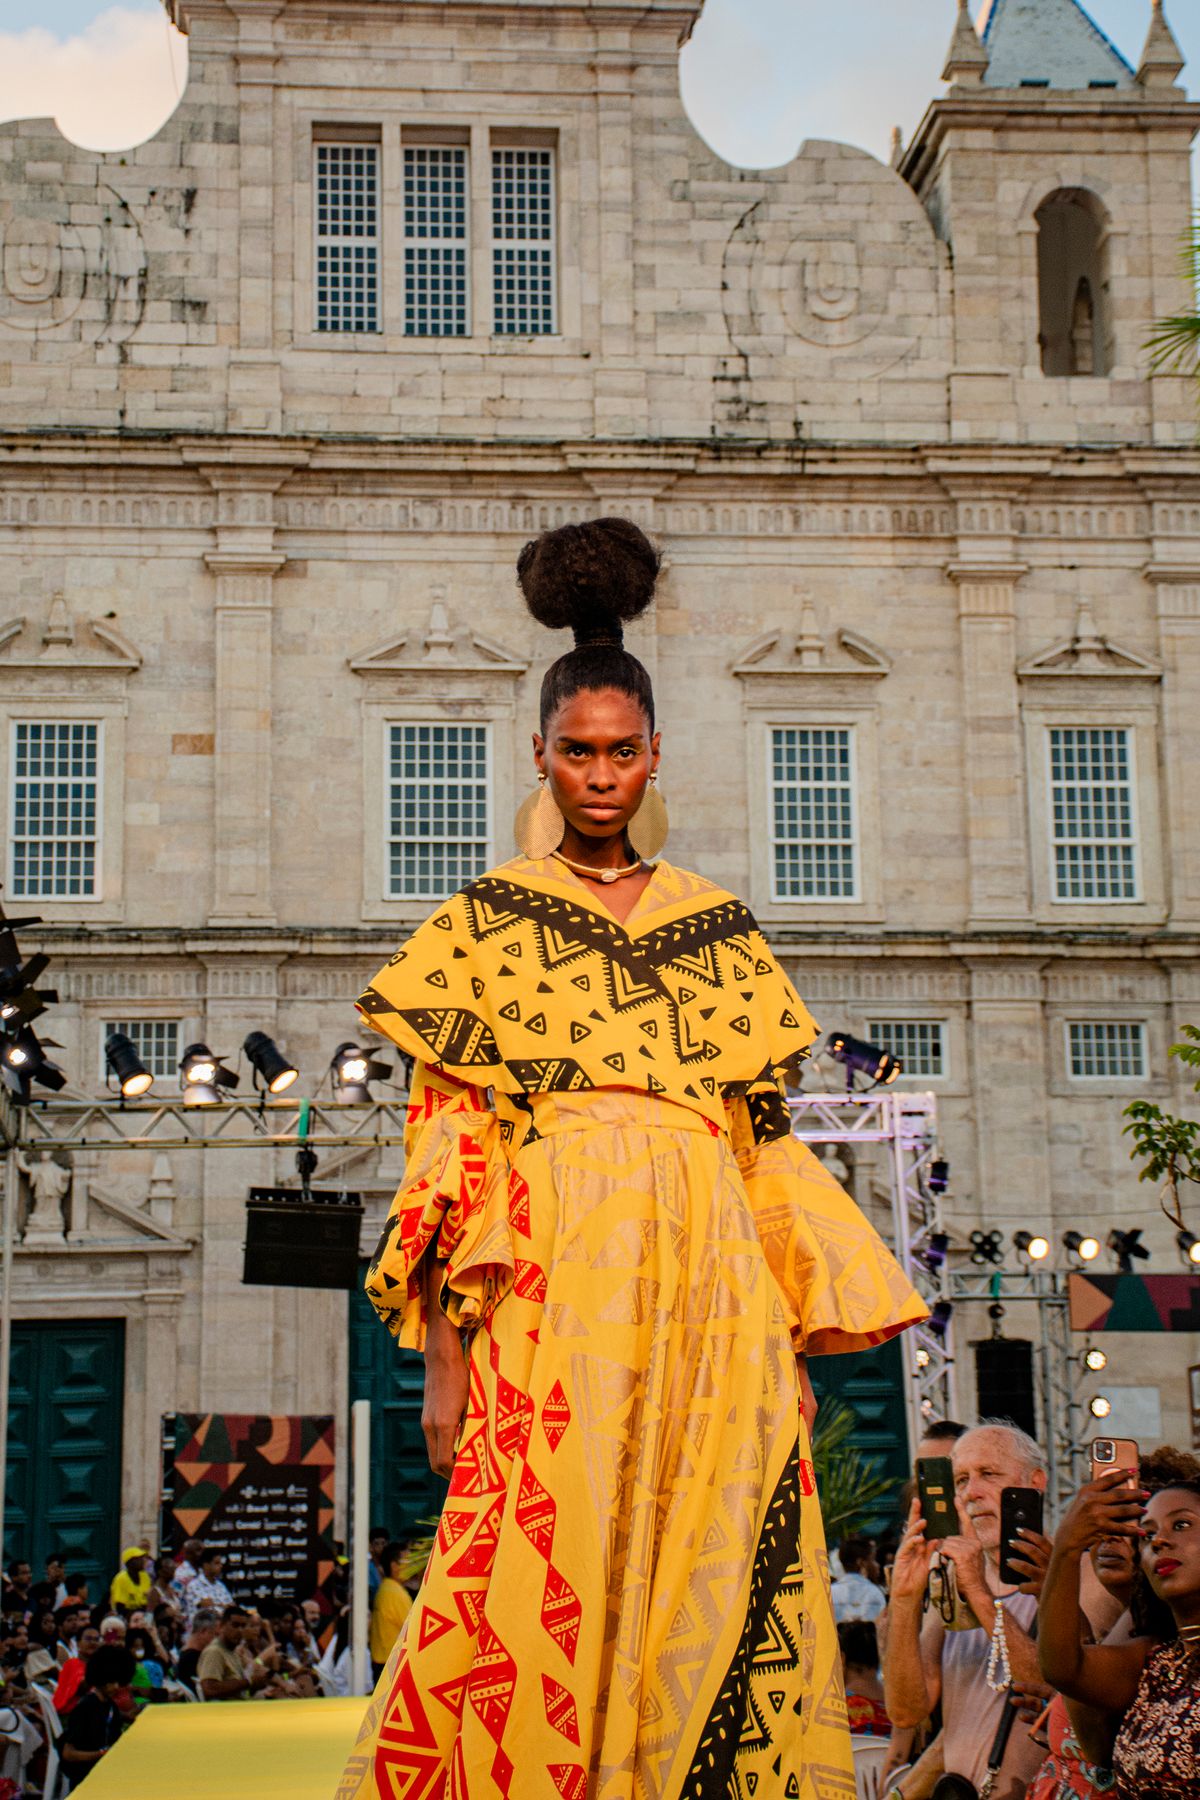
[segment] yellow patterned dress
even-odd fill
[[[358,1004],[368,1022],[415,1058],[406,1173],[368,1277],[368,1294],[402,1345],[423,1346],[422,1256],[434,1240],[446,1264],[442,1306],[469,1334],[469,1409],[431,1562],[411,1615],[376,1689],[337,1800],[853,1800],[855,1790],[820,1517],[793,1355],[875,1346],[925,1315],[923,1306],[866,1219],[789,1129],[779,1079],[804,1056],[817,1030],[744,906],[703,879],[661,863],[623,926],[558,862],[519,859],[467,886],[420,928],[376,978]]]

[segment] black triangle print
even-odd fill
[[[551,994],[554,992],[552,985],[544,981],[540,981],[537,990],[538,994]]]
[[[590,977],[584,974],[571,978],[572,984],[584,992],[590,992]]]
[[[712,1019],[717,1009],[714,1006],[700,1010],[700,1017],[706,1022]]]
[[[666,1085],[656,1079],[652,1074],[647,1076],[647,1087],[649,1092],[653,1094],[659,1094],[667,1092]]]
[[[742,996],[745,1001],[749,1002],[753,1000],[754,994],[752,989],[742,988],[740,991]]]
[[[520,1023],[519,1003],[515,1000],[499,1010],[499,1018]]]
[[[578,1043],[591,1035],[591,1028],[583,1025],[577,1021],[572,1021],[570,1027],[571,1043]]]
[[[742,1035],[749,1035],[751,1030],[751,1021],[747,1015],[742,1015],[730,1021],[731,1028],[737,1031]]]
[[[474,998],[478,999],[482,997],[485,991],[485,984],[479,977],[473,977],[471,981],[472,991]]]
[[[452,955],[454,960],[466,959],[468,953],[460,947],[456,946],[453,950]]]
[[[759,1779],[757,1772],[747,1771],[745,1775],[745,1780],[748,1793],[752,1796],[756,1793]]]
[[[643,1022],[639,1027],[645,1035],[656,1039],[659,1033],[658,1022],[652,1019]]]
[[[695,989],[681,988],[678,994],[678,1005],[685,1006],[693,1001],[696,997]]]
[[[623,1054],[619,1052],[606,1056],[602,1059],[605,1065],[617,1073],[624,1073],[626,1065]]]
[[[435,917],[433,921],[434,927],[442,930],[449,931],[453,929],[453,920],[449,914],[444,913]]]
[[[522,948],[518,941],[503,947],[505,954],[516,959],[521,957],[523,953]]]
[[[799,1027],[799,1022],[794,1016],[790,1010],[785,1010],[781,1018],[780,1023],[781,1027],[790,1029]]]
[[[784,1691],[776,1690],[771,1690],[768,1694],[768,1698],[774,1712],[779,1713],[782,1708],[785,1697]]]
[[[427,976],[428,984],[445,991],[449,986],[448,979],[444,971],[440,970],[435,970]]]
[[[707,1093],[711,1096],[715,1096],[717,1085],[715,1079],[710,1077],[701,1077],[701,1084]]]
[[[648,1046],[643,1046],[639,1048],[639,1052],[645,1059],[654,1060],[654,1053]]]
[[[700,1098],[697,1091],[690,1083],[685,1085],[684,1092],[694,1098]]]
[[[759,958],[756,962],[755,967],[755,973],[760,976],[768,975],[772,973],[772,965],[764,959]]]
[[[800,1792],[797,1778],[794,1774],[789,1776],[785,1791],[786,1800],[799,1800]]]
[[[600,1024],[604,1022],[605,1015],[598,1010],[592,1009],[588,1016]]]
[[[544,1013],[540,1012],[526,1021],[526,1029],[538,1035],[546,1035],[547,1023]]]
[[[515,977],[517,972],[510,967],[505,966],[501,966],[498,971],[499,976],[507,978]]]

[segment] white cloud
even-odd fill
[[[174,110],[187,82],[187,41],[171,27],[164,12],[146,14],[118,4],[99,13],[80,33],[62,40],[40,26],[0,33],[0,119],[51,117],[69,140],[94,151],[129,148],[155,134]]]

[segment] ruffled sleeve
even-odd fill
[[[880,1344],[926,1317],[928,1311],[877,1232],[808,1146],[792,1136],[786,1102],[779,1091],[728,1101],[731,1137],[767,1262],[780,1289],[796,1350],[816,1355],[861,1351]]]
[[[512,1283],[515,1258],[509,1223],[509,1187],[513,1177],[497,1118],[483,1091],[446,1075],[443,1070],[418,1063],[413,1072],[406,1126],[406,1171],[367,1275],[366,1292],[390,1332],[405,1347],[423,1350],[427,1320],[420,1264],[429,1246],[437,1240],[436,1256],[445,1264],[441,1293],[442,1308],[455,1325],[468,1329],[485,1319]]]

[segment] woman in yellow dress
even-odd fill
[[[424,1427],[432,1464],[451,1480],[426,1578],[369,1708],[337,1800],[853,1800],[855,1787],[809,1438],[812,1406],[805,1356],[877,1346],[926,1311],[873,1229],[812,1153],[791,1136],[781,1082],[803,1059],[818,1030],[741,902],[706,880],[659,860],[666,811],[654,785],[660,750],[648,673],[621,645],[621,626],[651,602],[658,553],[629,521],[604,520],[551,532],[523,550],[517,573],[536,619],[575,630],[576,646],[546,673],[534,753],[540,785],[517,818],[522,854],[450,898],[397,952],[358,1002],[365,1019],[414,1059],[406,1169],[366,1285],[390,1332],[426,1356]]]

